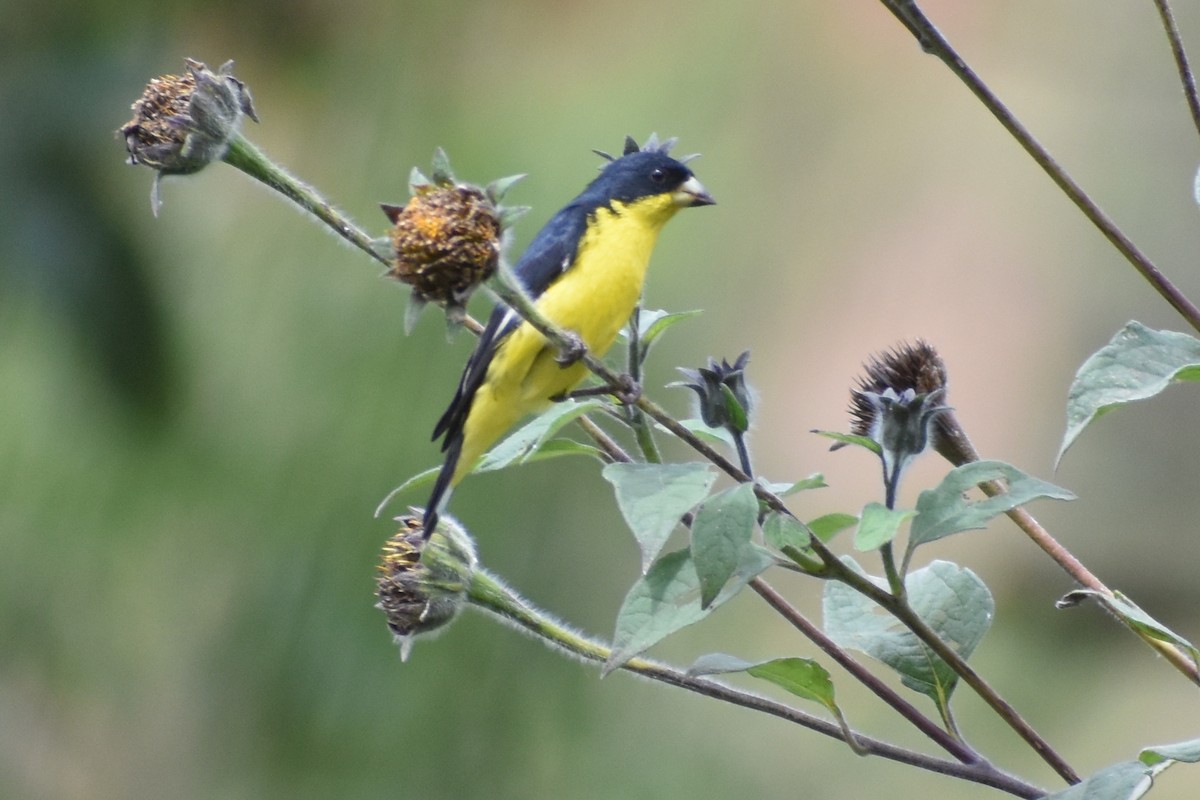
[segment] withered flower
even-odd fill
[[[462,321],[470,294],[496,271],[507,238],[505,234],[512,221],[527,209],[505,207],[499,204],[504,194],[521,176],[503,179],[483,188],[455,180],[444,152],[440,150],[435,154],[432,180],[415,169],[410,184],[411,198],[405,206],[381,204],[382,209],[393,224],[390,234],[393,256],[390,276],[412,287],[413,309],[417,313],[428,301],[443,306],[452,322]],[[415,317],[414,312],[409,319],[410,327]]]
[[[233,61],[227,61],[214,73],[203,62],[185,58],[187,72],[182,75],[166,74],[150,81],[140,98],[131,105],[135,116],[117,132],[124,139],[131,165],[146,165],[157,172],[151,194],[152,210],[156,216],[161,205],[159,185],[163,176],[191,174],[224,157],[232,140],[239,131],[244,116],[258,121],[249,91],[242,82],[232,75]]]
[[[437,531],[426,540],[421,516],[414,514],[398,518],[400,529],[384,544],[377,582],[377,606],[386,614],[388,626],[401,650],[401,658],[407,659],[415,637],[439,630],[449,624],[467,603],[467,592],[478,562],[474,546],[466,532],[452,518],[442,517]]]

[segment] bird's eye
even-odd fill
[[[650,178],[653,183],[660,184],[664,182],[667,176],[665,170],[661,168],[655,168],[650,174]]]

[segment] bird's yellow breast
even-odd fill
[[[571,266],[535,302],[540,311],[556,325],[579,335],[593,356],[604,356],[629,318],[641,295],[650,256],[662,227],[678,209],[668,193],[597,210],[590,219]],[[463,454],[456,477],[461,477],[489,445],[521,417],[544,408],[551,398],[573,389],[586,377],[587,369],[582,363],[563,368],[555,359],[557,352],[532,326],[524,322],[501,344],[478,391],[464,427]]]

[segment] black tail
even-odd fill
[[[437,527],[441,506],[448,502],[452,479],[458,463],[462,447],[462,439],[461,435],[447,442],[446,455],[442,468],[436,480],[429,500],[426,507],[423,526],[425,540],[429,538]]]

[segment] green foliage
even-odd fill
[[[944,710],[958,682],[958,675],[910,630],[868,598],[842,583],[830,582],[825,585],[823,609],[826,632],[842,646],[865,652],[895,670],[906,686],[930,697]],[[945,561],[934,561],[927,567],[913,572],[905,578],[905,588],[912,608],[927,625],[962,658],[968,658],[989,628],[994,614],[994,601],[985,584],[970,570]],[[872,582],[883,588],[887,583],[881,579],[871,578]],[[845,562],[860,573],[858,565],[847,558]]]
[[[1068,395],[1066,430],[1056,461],[1060,461],[1067,450],[1094,419],[1121,405],[1155,396],[1174,382],[1192,382],[1200,380],[1200,340],[1182,333],[1154,330],[1132,320],[1104,347],[1091,356],[1079,369]]]
[[[683,516],[704,500],[716,478],[715,472],[709,465],[697,462],[678,464],[619,463],[607,465],[601,473],[614,487],[619,508],[638,542],[642,555],[642,572],[646,572]]]
[[[841,714],[835,700],[834,686],[829,672],[814,660],[796,657],[780,658],[759,662],[751,662],[720,653],[703,656],[695,661],[688,671],[689,675],[698,676],[744,672],[749,675],[771,682],[798,697],[818,703],[834,713]]]
[[[917,502],[917,515],[911,527],[908,547],[910,552],[918,546],[963,531],[983,528],[996,516],[1033,500],[1043,498],[1066,500],[1075,499],[1072,493],[1054,485],[1031,477],[1014,467],[999,461],[978,461],[956,468],[947,475],[938,487],[921,492]],[[989,481],[996,481],[1006,488],[1004,492],[975,502],[968,501],[964,496],[965,492]]]
[[[740,591],[743,586],[774,563],[774,559],[762,548],[751,545],[742,550],[742,559],[729,581],[708,606],[702,606],[700,581],[689,550],[676,551],[659,558],[629,591],[618,613],[611,654],[602,671],[607,674],[672,633],[701,620]]]
[[[860,551],[876,550],[894,539],[903,523],[916,515],[917,511],[909,509],[890,509],[877,502],[871,502],[864,507],[858,521],[858,526],[854,539],[854,547]]]
[[[1174,632],[1152,617],[1126,596],[1119,592],[1109,595],[1090,589],[1079,589],[1069,593],[1059,601],[1058,606],[1062,608],[1075,606],[1084,599],[1091,598],[1136,630],[1140,631],[1152,638],[1175,646],[1187,653],[1196,664],[1200,667],[1200,651],[1188,640]]]
[[[691,550],[694,564],[701,586],[701,607],[707,609],[743,560],[743,553],[748,547],[756,525],[758,505],[752,484],[740,484],[714,496],[703,504],[696,513],[691,529]]]

